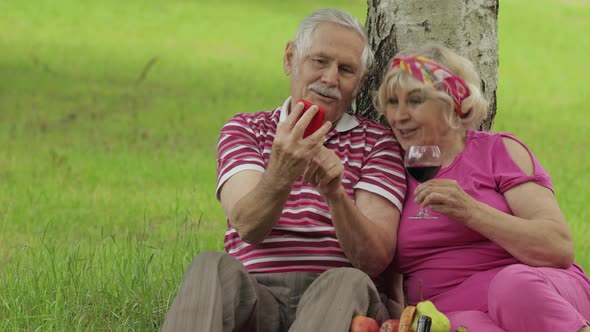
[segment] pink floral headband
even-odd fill
[[[400,69],[405,72],[408,73],[421,82],[447,94],[452,97],[455,111],[461,118],[467,116],[461,109],[462,102],[470,96],[469,88],[464,80],[443,66],[438,64],[427,58],[420,56],[401,56],[394,58],[390,69]]]

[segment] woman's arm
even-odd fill
[[[474,199],[463,191],[455,180],[431,180],[418,187],[416,191],[416,200],[422,204],[430,205],[431,210],[446,215],[450,218],[460,221],[470,228],[478,232],[502,247],[523,263],[533,266],[545,266],[563,268],[569,267],[574,262],[574,251],[572,237],[566,221],[551,190],[532,182],[527,182],[516,186],[504,192],[504,196],[514,215],[509,215]],[[533,175],[533,163],[529,154],[523,146],[511,139],[504,137],[504,143],[513,160],[527,175]]]
[[[465,224],[500,245],[523,263],[533,266],[545,266],[561,268],[566,268],[573,264],[574,258],[574,248],[569,228],[552,192],[546,188],[531,182],[527,182],[506,191],[504,195],[514,215],[504,213],[482,203],[470,220],[466,220]]]

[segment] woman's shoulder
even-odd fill
[[[502,138],[506,135],[512,135],[507,133],[498,133],[483,131],[473,130],[469,130],[467,135],[468,139],[468,146],[469,150],[476,151],[480,153],[485,150],[493,149],[499,142],[502,142]]]
[[[477,130],[469,130],[468,132],[470,137],[475,140],[478,140],[484,142],[488,141],[491,142],[501,139],[505,137],[516,139],[516,138],[512,133],[506,132],[493,132]]]
[[[515,145],[520,147],[526,149],[526,147],[523,142],[516,137],[512,133],[506,132],[492,132],[472,130],[468,132],[469,141],[471,148],[477,149],[475,151],[480,151],[483,149],[504,149],[508,145],[514,146]]]
[[[536,173],[536,169],[541,167],[535,157],[528,147],[519,139],[511,133],[505,132],[496,132],[496,133],[480,131],[473,131],[470,148],[479,155],[485,154],[489,156],[493,165],[504,167],[508,165],[514,165],[528,177]]]

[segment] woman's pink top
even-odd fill
[[[415,304],[422,299],[432,299],[448,291],[457,297],[457,302],[468,308],[485,310],[487,306],[487,285],[499,269],[520,262],[500,246],[461,223],[430,211],[428,211],[439,219],[408,219],[409,216],[418,214],[419,206],[414,201],[414,191],[418,184],[414,179],[408,177],[408,189],[398,232],[396,259],[399,270],[404,274],[409,304]],[[464,150],[455,159],[449,167],[441,169],[435,178],[446,178],[456,180],[465,192],[477,200],[485,203],[501,211],[511,214],[511,210],[503,195],[504,192],[522,183],[531,181],[553,190],[549,175],[542,167],[524,144],[510,134],[468,131]],[[522,144],[529,153],[534,163],[534,175],[528,176],[515,164],[502,142],[502,137],[509,137]],[[422,297],[419,291],[422,287]],[[455,288],[457,293],[452,293]],[[463,283],[462,287],[456,287]]]

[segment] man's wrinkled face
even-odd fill
[[[361,69],[361,59],[365,44],[360,33],[333,23],[321,23],[314,31],[310,49],[300,58],[296,58],[295,47],[291,42],[287,46],[284,59],[284,68],[286,73],[291,76],[291,84],[292,108],[299,99],[304,98],[326,110],[326,119],[334,123],[349,109],[358,85],[360,84],[362,76]]]

